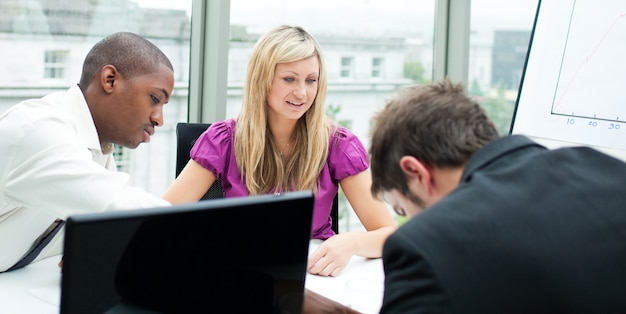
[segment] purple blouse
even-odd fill
[[[311,239],[326,239],[334,235],[331,226],[332,222],[330,215],[333,200],[338,191],[338,182],[345,178],[360,173],[369,167],[366,150],[355,134],[343,127],[338,126],[330,139],[328,158],[319,178],[320,186],[315,198],[315,204]],[[234,140],[235,119],[214,122],[197,140],[190,153],[191,158],[210,171],[220,180],[226,197],[248,196],[249,194],[238,170],[235,157]]]

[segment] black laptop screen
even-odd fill
[[[126,311],[129,307],[157,313],[211,312],[218,309],[229,309],[229,312],[284,313],[301,312],[314,198],[310,191],[281,194],[211,200],[169,207],[79,215],[68,218],[66,228],[64,266],[62,280],[61,313],[112,313]]]

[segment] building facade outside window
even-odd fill
[[[382,78],[383,63],[383,59],[382,58],[374,57],[372,60],[372,69],[371,74],[372,78]]]
[[[68,61],[69,51],[65,50],[46,50],[44,56],[44,78],[49,79],[63,79],[65,78],[68,65]]]
[[[131,160],[130,156],[129,149],[122,147],[118,145],[114,145],[114,149],[113,154],[116,162],[117,170],[123,172],[127,172],[128,174],[131,170]]]
[[[341,78],[351,78],[353,74],[353,64],[354,58],[350,57],[342,57],[341,60]]]
[[[474,95],[487,112],[496,125],[500,134],[504,135],[509,133],[518,92],[535,16],[539,1],[510,1],[472,0],[471,13],[469,65],[468,74],[468,91]]]

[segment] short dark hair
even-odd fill
[[[448,78],[430,85],[414,86],[400,90],[395,99],[391,99],[382,110],[375,115],[372,131],[371,145],[369,151],[373,181],[371,190],[374,197],[379,197],[382,192],[394,189],[405,195],[409,195],[406,177],[400,167],[399,162],[402,156],[410,155],[428,165],[442,168],[462,166],[478,150],[491,141],[499,137],[497,130],[481,106],[469,97],[461,84],[453,84]]]
[[[122,76],[129,78],[140,75],[158,72],[161,63],[173,71],[173,67],[170,61],[164,53],[156,46],[145,38],[130,32],[118,32],[106,37],[94,45],[87,55],[84,62],[81,76],[79,86],[84,89],[91,84],[96,74],[106,65],[113,65]]]

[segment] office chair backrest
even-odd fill
[[[177,141],[176,178],[190,159],[190,151],[198,137],[211,125],[208,123],[191,123],[179,122],[176,127]],[[207,199],[220,198],[224,197],[223,189],[220,181],[216,180],[214,184],[210,188],[202,199]],[[336,195],[333,202],[331,210],[332,225],[331,227],[334,232],[338,234],[338,195]]]
[[[191,123],[179,122],[176,127],[177,141],[177,147],[176,170],[175,176],[177,177],[190,159],[190,151],[198,137],[211,125],[208,123]],[[202,199],[224,198],[224,193],[220,180],[216,180],[203,197]]]

